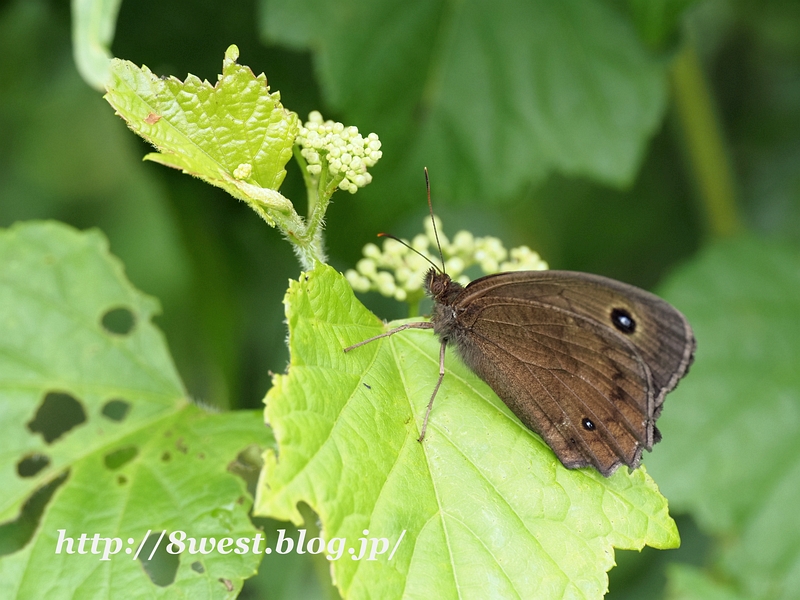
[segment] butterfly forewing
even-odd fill
[[[633,286],[597,275],[565,271],[521,271],[488,276],[474,281],[466,287],[458,302],[465,305],[480,297],[507,297],[527,299],[582,315],[610,328],[632,342],[652,373],[654,397],[662,396],[672,389],[686,372],[693,358],[695,343],[692,331],[684,316],[667,302],[652,294]],[[615,309],[627,312],[636,324],[632,333],[624,333],[614,327],[611,316]]]

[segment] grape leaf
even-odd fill
[[[189,537],[252,538],[257,531],[248,519],[249,498],[243,480],[226,471],[239,452],[255,442],[264,447],[272,440],[256,412],[213,414],[189,403],[162,336],[150,320],[158,311],[158,302],[134,289],[124,276],[121,264],[109,254],[106,239],[96,231],[82,232],[51,222],[21,224],[0,233],[0,404],[3,434],[0,438],[0,515],[4,557],[0,561],[0,586],[9,597],[78,598],[162,597],[233,598],[245,578],[255,573],[261,554],[182,554],[171,580],[155,584],[132,554],[148,530],[185,531]],[[52,494],[36,528],[13,549],[6,540],[21,527],[27,508],[38,498],[37,490]],[[78,537],[83,534],[121,539],[120,553],[103,562],[87,542],[84,554],[77,554]],[[74,540],[74,554],[56,553],[59,530]]]
[[[439,194],[463,201],[506,196],[554,171],[586,176],[617,185],[631,183],[647,142],[661,120],[666,103],[665,68],[642,47],[630,23],[604,3],[594,0],[518,0],[496,3],[470,1],[454,3],[419,0],[401,3],[385,0],[354,2],[263,0],[263,32],[271,41],[314,50],[321,87],[329,104],[350,121],[380,133],[388,157],[404,154],[407,167],[393,185],[398,188],[426,164],[435,174]]]
[[[342,348],[383,331],[385,326],[356,300],[345,278],[323,265],[290,284],[286,299],[291,361],[288,375],[277,375],[266,399],[266,415],[279,444],[280,454],[268,450],[255,512],[301,523],[296,504],[304,501],[319,514],[325,538],[345,537],[351,545],[366,532],[398,547],[391,562],[387,553],[371,561],[357,561],[348,556],[332,563],[333,578],[344,597],[526,597],[530,598],[601,597],[607,588],[606,571],[613,566],[613,548],[676,547],[679,539],[665,501],[643,468],[630,473],[622,469],[608,480],[592,469],[565,470],[540,438],[525,428],[482,381],[448,354],[447,373],[433,410],[424,444],[417,443],[422,417],[438,373],[439,343],[430,331],[407,331],[343,354]]]
[[[795,248],[748,237],[714,244],[667,286],[664,295],[683,310],[694,327],[699,346],[691,375],[674,393],[659,423],[665,441],[647,463],[676,511],[690,512],[706,532],[723,538],[717,565],[745,596],[760,598],[793,598],[800,587],[800,538],[793,533],[800,529],[800,369],[800,252]]]
[[[248,201],[256,190],[278,190],[286,174],[284,167],[290,158],[298,129],[296,114],[283,108],[278,92],[270,93],[265,74],[255,76],[249,68],[236,63],[239,54],[237,46],[230,46],[226,51],[222,72],[215,86],[190,74],[184,82],[172,77],[160,79],[145,66],[140,68],[131,62],[115,59],[111,66],[111,78],[105,98],[126,121],[131,129],[155,145],[160,152],[148,154],[146,158],[186,172],[224,189],[233,196]],[[291,211],[291,203],[276,193],[268,197],[279,210]]]

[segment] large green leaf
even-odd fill
[[[690,376],[673,395],[659,423],[665,441],[648,462],[675,510],[690,512],[705,531],[724,538],[718,566],[744,595],[760,598],[794,598],[800,586],[800,514],[797,509],[800,504],[800,252],[795,248],[747,238],[715,244],[679,275],[665,291],[665,296],[682,308],[694,327],[698,342],[696,361]]]
[[[632,181],[646,144],[660,122],[665,104],[664,67],[647,54],[623,16],[597,0],[518,0],[490,3],[471,0],[455,3],[429,0],[355,2],[263,0],[264,30],[270,40],[315,50],[321,86],[331,106],[347,115],[347,120],[380,133],[387,156],[399,154],[404,144],[413,175],[425,164],[431,168],[440,193],[463,200],[508,195],[554,171],[583,175],[619,185]]]
[[[84,598],[157,597],[232,598],[245,578],[255,573],[260,554],[182,554],[173,579],[155,584],[132,556],[147,531],[185,531],[189,537],[252,538],[257,532],[247,517],[250,501],[243,481],[226,470],[238,453],[254,442],[264,446],[272,440],[256,412],[211,414],[189,403],[162,336],[150,320],[159,309],[156,301],[133,288],[124,276],[121,264],[109,254],[105,238],[96,231],[81,233],[58,223],[21,224],[0,233],[0,417],[4,426],[0,442],[0,516],[4,558],[0,562],[0,585],[8,597]],[[76,542],[81,534],[121,539],[120,553],[105,562],[86,545],[87,554],[56,553],[59,529]],[[44,492],[53,493],[31,538],[9,548],[8,537],[21,529],[29,508]]]
[[[522,598],[602,597],[607,585],[606,571],[614,565],[612,548],[675,547],[679,539],[665,501],[643,468],[630,473],[623,469],[607,480],[592,469],[566,470],[540,438],[525,428],[482,381],[448,355],[446,375],[434,407],[424,443],[417,442],[424,412],[437,376],[439,344],[430,331],[407,331],[344,354],[342,348],[384,330],[384,325],[355,299],[347,281],[328,266],[321,266],[291,284],[286,299],[291,358],[288,375],[278,375],[266,400],[266,415],[279,443],[280,453],[268,452],[256,512],[301,523],[297,504],[304,501],[319,514],[325,538],[344,537],[352,548],[363,535],[387,539],[390,549],[403,537],[391,562],[387,553],[372,561],[354,561],[347,555],[331,564],[335,582],[345,597],[422,598],[477,597]]]

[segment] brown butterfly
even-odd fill
[[[426,274],[425,287],[435,303],[430,322],[408,323],[344,349],[346,352],[375,340],[408,329],[433,329],[441,341],[439,377],[426,411],[419,438],[423,441],[433,403],[444,376],[445,346],[453,345],[464,362],[493,389],[522,423],[541,436],[567,468],[593,467],[608,477],[622,464],[634,469],[639,466],[644,448],[649,451],[662,437],[656,425],[666,395],[690,369],[696,345],[692,330],[684,316],[667,302],[644,290],[602,276],[566,271],[527,271],[502,273],[481,278],[464,287],[435,267]]]

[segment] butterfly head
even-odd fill
[[[450,305],[455,296],[459,294],[463,289],[461,285],[451,279],[449,275],[432,267],[427,273],[425,279],[425,287],[428,293],[436,303]]]

